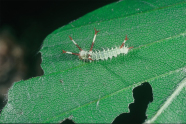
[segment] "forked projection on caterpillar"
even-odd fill
[[[78,53],[74,53],[62,50],[63,52],[61,53],[73,54],[71,55],[76,55],[80,58],[79,59],[87,61],[91,61],[90,62],[92,61],[101,59],[102,60],[106,59],[106,61],[109,57],[111,60],[113,56],[116,57],[118,57],[116,56],[122,53],[123,54],[127,54],[129,49],[134,48],[132,47],[127,48],[125,45],[125,42],[128,40],[127,35],[121,46],[119,47],[112,48],[110,51],[109,49],[106,51],[104,50],[100,52],[99,50],[99,52],[95,51],[97,52],[92,52],[93,47],[96,37],[96,36],[99,31],[98,31],[94,28],[95,29],[95,33],[91,47],[89,51],[82,50],[73,39],[69,36],[69,37],[75,45],[79,48],[80,52]]]

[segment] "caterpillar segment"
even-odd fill
[[[100,31],[97,31],[94,27],[95,32],[92,43],[91,47],[89,51],[82,50],[78,45],[72,38],[72,37],[69,36],[69,37],[73,43],[77,46],[80,51],[79,53],[74,53],[67,51],[62,50],[63,52],[61,53],[73,54],[71,55],[76,55],[80,58],[79,59],[87,61],[91,61],[89,62],[96,60],[107,60],[108,58],[112,59],[112,57],[117,57],[117,55],[122,54],[127,54],[129,50],[133,48],[134,47],[129,47],[129,48],[125,46],[125,42],[128,40],[127,35],[125,38],[121,46],[119,47],[117,47],[105,50],[103,47],[103,51],[99,51],[99,50],[94,52],[92,51],[93,49],[94,43],[96,39],[97,33]]]

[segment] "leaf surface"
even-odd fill
[[[128,112],[128,104],[133,103],[132,89],[147,80],[153,87],[154,101],[149,106],[147,113],[149,120],[153,118],[166,102],[186,76],[186,36],[186,1],[157,1],[147,0],[145,1],[136,1],[130,2],[122,1],[108,5],[92,12],[73,22],[55,31],[46,38],[41,50],[42,56],[42,67],[45,74],[41,77],[37,77],[24,81],[16,82],[9,91],[8,96],[8,102],[3,110],[0,118],[0,122],[17,122],[21,123],[30,122],[41,122],[39,123],[49,122],[57,123],[61,121],[65,118],[70,117],[77,123],[111,123],[115,117],[124,112]],[[94,27],[100,31],[97,36],[94,46],[94,50],[100,50],[103,48],[110,48],[121,45],[127,33],[129,39],[126,43],[127,46],[134,46],[127,55],[120,55],[110,60],[87,63],[79,60],[77,56],[65,54],[61,54],[62,49],[76,53],[79,52],[75,45],[69,40],[68,35],[72,37],[82,49],[89,50],[94,34]],[[184,88],[182,88],[166,109],[164,113],[162,111],[159,115],[153,122],[172,122],[172,120],[167,120],[168,117],[174,117],[175,122],[181,118],[181,122],[186,122],[181,111],[185,110],[184,103]],[[174,116],[174,112],[169,116],[170,110],[177,110],[181,116],[178,117]],[[181,109],[177,109],[178,102],[179,103]]]

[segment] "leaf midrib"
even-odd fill
[[[150,78],[146,80],[141,81],[137,83],[131,85],[116,91],[107,95],[101,97],[97,99],[93,100],[92,101],[79,106],[67,111],[63,112],[63,113],[53,117],[45,121],[44,123],[48,122],[54,119],[54,118],[62,116],[66,114],[67,113],[69,113],[81,108],[96,102],[99,100],[100,101],[114,95],[118,93],[123,92],[127,89],[129,89],[129,88],[137,86],[144,82],[149,81],[149,82],[155,80],[155,79],[159,79],[166,76],[170,75],[179,71],[182,71],[185,67],[186,69],[186,66],[182,67],[173,71],[170,71],[166,73]]]

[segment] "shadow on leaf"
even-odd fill
[[[134,103],[131,103],[129,106],[130,113],[123,113],[121,114],[117,117],[115,119],[112,123],[113,124],[130,123],[138,123],[138,124],[142,123],[147,119],[146,112],[147,108],[149,103],[153,101],[153,96],[152,89],[151,85],[147,82],[142,83],[140,86],[135,87],[133,90]]]
[[[140,86],[135,87],[133,90],[134,103],[131,103],[129,106],[130,113],[123,113],[116,117],[112,124],[116,124],[131,123],[135,123],[140,124],[144,122],[147,118],[146,113],[147,108],[149,103],[153,101],[153,94],[151,85],[147,82],[143,82]],[[76,124],[70,119],[65,119],[64,121],[60,122],[60,124]]]
[[[60,124],[76,124],[70,119],[65,119],[64,121],[60,122]]]

